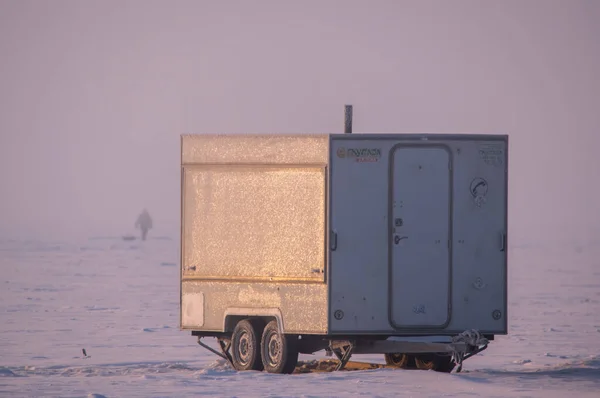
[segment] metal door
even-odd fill
[[[391,259],[390,272],[390,322],[395,328],[428,329],[445,327],[450,321],[451,230],[452,176],[451,152],[445,147],[428,145],[397,145],[393,151],[391,164],[390,231]]]

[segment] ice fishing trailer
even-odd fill
[[[386,363],[403,368],[412,367],[449,372],[467,358],[483,350],[494,336],[507,334],[507,205],[508,137],[504,135],[387,134],[237,135],[182,135],[181,140],[181,236],[180,328],[198,337],[199,344],[226,359],[238,370],[264,370],[274,373],[292,373],[301,353],[314,353],[323,350],[338,357],[340,370],[353,354],[385,354]],[[215,350],[200,340],[206,337],[216,337],[222,352]]]

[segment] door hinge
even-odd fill
[[[337,248],[337,233],[335,230],[331,230],[330,239],[330,247],[331,251],[335,251]]]

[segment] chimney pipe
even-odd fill
[[[345,134],[351,134],[352,132],[352,105],[345,105]]]

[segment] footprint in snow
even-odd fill
[[[548,357],[564,359],[567,359],[568,357],[564,355],[558,355],[549,353],[545,353],[545,356]]]
[[[143,332],[155,332],[160,329],[168,329],[171,327],[167,325],[165,325],[161,327],[149,328],[143,328]]]
[[[531,363],[532,361],[528,359],[524,359],[520,360],[513,361],[514,365],[515,364],[523,365]]]

